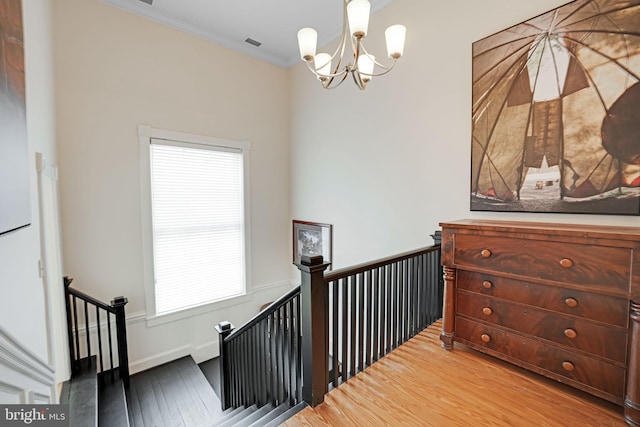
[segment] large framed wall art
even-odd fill
[[[577,0],[475,42],[472,47],[472,133],[471,210],[640,215],[640,1]]]
[[[0,0],[0,235],[29,225],[30,221],[30,191],[27,134],[26,125],[24,48],[21,0]]]

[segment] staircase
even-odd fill
[[[63,384],[60,402],[69,405],[70,426],[91,427],[197,426],[228,425],[274,425],[279,424],[303,406],[291,407],[289,401],[282,405],[268,405],[241,407],[234,411],[223,412],[220,400],[220,364],[214,360],[199,368],[190,356],[129,376],[125,312],[126,298],[117,297],[109,304],[100,301],[70,286],[73,279],[66,277],[64,281],[67,313],[68,339],[71,358],[72,378]],[[96,330],[95,336],[84,332]]]
[[[301,272],[301,285],[291,290],[236,330],[230,322],[221,322],[215,327],[219,335],[220,353],[216,366],[198,367],[190,356],[129,376],[124,309],[127,299],[119,296],[109,306],[66,286],[70,349],[74,378],[63,390],[63,402],[69,402],[71,426],[129,427],[162,426],[278,426],[307,406],[318,406],[329,389],[338,387],[420,332],[441,315],[443,293],[440,247],[436,245],[348,268],[325,272],[329,265],[319,256],[302,256],[298,267]],[[86,336],[86,345],[81,345],[78,333],[79,317],[87,332],[96,324],[99,368],[93,355],[86,359],[87,369],[78,369],[85,364],[78,356],[84,350],[91,355],[92,338]],[[125,369],[117,375],[123,382],[115,381],[111,344],[110,313],[115,315],[119,365]],[[108,350],[103,350],[100,331],[106,328],[102,335],[109,338]],[[106,312],[106,322],[101,323],[100,310]],[[95,308],[95,321],[88,318]]]
[[[94,427],[199,426],[205,427],[222,426],[278,426],[307,405],[302,403],[292,407],[287,403],[274,407],[270,403],[259,408],[255,405],[248,407],[233,408],[222,412],[219,398],[215,391],[220,389],[219,376],[213,374],[218,368],[218,360],[214,359],[199,366],[188,356],[134,375],[130,379],[130,387],[125,391],[122,380],[118,378],[112,382],[109,375],[102,378],[96,368],[96,356],[80,360],[81,369],[71,380],[64,383],[61,395],[61,403],[70,405],[70,426]]]
[[[274,408],[270,403],[259,408],[255,404],[249,407],[231,408],[224,411],[221,418],[210,426],[215,427],[273,427],[278,426],[306,407],[306,403],[302,402],[292,407],[287,402]]]
[[[129,427],[129,421],[125,391],[122,380],[117,376],[113,382],[97,372],[96,355],[89,358],[84,358],[79,361],[80,368],[69,381],[63,383],[60,399],[60,403],[69,405],[69,426],[98,427]]]

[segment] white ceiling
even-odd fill
[[[318,46],[322,46],[340,35],[342,29],[343,11],[343,0],[101,0],[107,3],[128,11],[198,36],[237,51],[285,68],[289,67],[300,61],[297,43],[297,31],[304,27],[312,27],[318,31]],[[372,14],[393,0],[370,0]],[[245,42],[248,37],[262,43],[261,47],[257,47]]]

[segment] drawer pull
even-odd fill
[[[577,336],[577,332],[574,330],[570,328],[564,330],[564,334],[567,338],[571,339],[575,339]]]
[[[490,307],[486,307],[482,309],[483,314],[484,314],[488,316],[492,314],[493,312],[491,308]]]
[[[483,280],[482,285],[485,289],[489,289],[493,287],[493,283],[489,281],[484,281]]]
[[[578,302],[576,299],[572,298],[568,298],[566,299],[565,300],[565,304],[569,307],[574,308],[578,306]]]
[[[573,265],[573,261],[567,258],[563,258],[560,262],[561,267],[565,268],[566,269],[571,268]]]
[[[491,339],[490,335],[486,334],[482,334],[481,336],[481,340],[485,343],[489,343],[491,340]]]
[[[573,372],[575,369],[575,365],[572,363],[568,361],[566,361],[562,363],[562,365],[563,369],[568,372]]]
[[[489,258],[492,254],[491,250],[485,249],[481,251],[481,256],[484,258]]]

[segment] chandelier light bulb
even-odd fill
[[[374,69],[375,63],[375,56],[370,54],[362,54],[358,59],[358,71],[360,72],[362,80],[365,82],[367,82],[371,80]]]
[[[317,79],[322,81],[326,80],[331,73],[331,63],[332,57],[327,53],[320,53],[315,56],[314,64],[316,70],[320,75]]]
[[[317,40],[317,32],[312,28],[304,28],[299,30],[297,34],[300,53],[302,59],[307,62],[311,62],[314,58],[316,54]]]
[[[347,5],[347,10],[349,25],[352,37],[359,39],[364,38],[367,34],[370,10],[370,3],[366,0],[351,0]]]
[[[388,56],[391,58],[396,59],[400,58],[403,54],[404,47],[406,34],[406,27],[402,25],[392,25],[386,29],[385,34]]]

